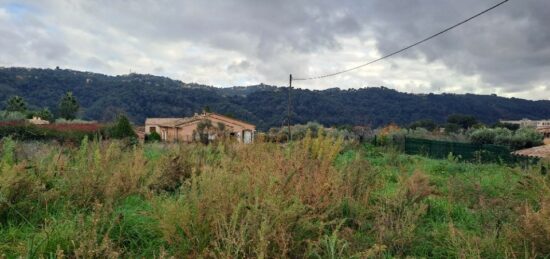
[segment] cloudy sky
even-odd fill
[[[0,66],[59,67],[104,73],[114,75],[132,72],[162,75],[188,82],[195,82],[217,86],[250,85],[261,83],[286,86],[289,72],[298,78],[333,72],[355,66],[389,53],[441,30],[495,4],[501,0],[394,0],[344,0],[340,1],[324,0],[313,1],[307,0],[207,0],[0,0]],[[332,87],[353,88],[381,85],[401,91],[416,93],[443,92],[493,94],[533,99],[550,99],[550,0],[511,0],[505,4],[481,17],[450,32],[398,56],[355,71],[327,79],[296,82],[297,88],[324,89]]]

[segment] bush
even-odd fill
[[[54,122],[55,120],[55,119],[54,115],[50,112],[48,108],[44,108],[44,109],[32,111],[28,112],[26,117],[29,119],[31,119],[36,116],[42,119],[50,122]]]
[[[495,143],[496,133],[493,129],[487,128],[482,128],[472,132],[470,135],[470,139],[472,143],[481,145],[484,144],[493,144]]]
[[[419,120],[412,123],[409,127],[409,128],[414,129],[421,128],[431,131],[435,130],[437,127],[437,125],[433,120],[427,119],[423,120]]]
[[[519,124],[515,124],[507,123],[497,122],[491,127],[494,128],[506,128],[512,131],[515,131],[519,129],[520,127],[520,125]]]
[[[79,143],[84,137],[88,136],[91,140],[100,134],[100,129],[98,125],[93,125],[90,127],[86,127],[83,129],[78,125],[68,128],[64,128],[63,125],[54,124],[44,125],[35,125],[24,122],[13,122],[9,123],[0,123],[0,138],[9,137],[18,140],[56,140],[62,143],[67,142]]]
[[[156,132],[151,132],[151,133],[146,135],[145,138],[145,142],[156,142],[161,141],[161,136]]]
[[[525,240],[535,254],[542,255],[550,255],[550,246],[548,245],[550,242],[550,210],[549,201],[546,199],[541,202],[538,211],[529,206],[525,206],[522,211],[522,215],[519,220],[521,240]]]
[[[91,121],[83,120],[79,119],[69,120],[62,118],[58,118],[55,120],[55,124],[97,124],[97,121]]]
[[[510,145],[510,140],[513,134],[512,130],[511,130],[507,128],[495,128],[494,131],[496,136],[495,137],[493,144],[507,146],[509,147]]]
[[[318,138],[318,132],[323,132],[325,135],[336,138],[341,137],[346,140],[356,140],[361,138],[353,129],[349,129],[349,127],[331,128],[325,128],[323,125],[316,122],[309,122],[306,124],[297,124],[291,126],[292,138],[293,141],[297,141],[301,140],[305,138],[308,132],[311,132],[311,137]],[[280,128],[272,128],[268,131],[266,136],[266,140],[270,142],[286,142],[288,139],[288,127],[284,126]]]
[[[544,136],[532,128],[524,127],[526,128],[521,128],[514,133],[510,130],[506,128],[482,128],[474,130],[469,134],[470,139],[472,143],[477,144],[493,144],[506,146],[513,150],[515,150],[537,146],[542,145],[543,143]]]
[[[106,129],[106,133],[108,138],[116,139],[137,138],[137,135],[133,129],[133,128],[130,122],[126,116],[122,115],[121,114],[118,118],[116,123]]]
[[[526,128],[521,128],[517,130],[511,139],[509,144],[511,148],[515,150],[524,148],[528,148],[541,145],[543,144],[544,136],[533,128],[524,127]]]
[[[368,145],[360,146],[332,138],[321,130],[314,139],[308,130],[303,140],[282,145],[271,143],[244,145],[222,142],[209,145],[194,143],[185,145],[148,144],[130,149],[124,148],[124,141],[81,141],[80,147],[24,143],[5,139],[0,144],[0,257],[133,258],[363,258],[542,258],[548,254],[550,209],[548,179],[535,169],[459,162],[450,156],[448,160],[434,160],[416,156],[409,156]],[[33,156],[23,155],[21,150],[31,144]]]
[[[0,111],[0,121],[22,121],[26,119],[26,117],[25,113],[21,112],[2,111]]]

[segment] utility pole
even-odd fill
[[[288,118],[287,116],[288,129],[289,141],[292,141],[291,126],[291,98],[292,80],[292,74],[290,74],[289,76],[289,80],[288,99]]]

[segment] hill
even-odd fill
[[[287,104],[287,88],[264,85],[242,87],[220,88],[192,83],[185,83],[165,77],[137,74],[110,76],[96,73],[59,69],[0,68],[0,101],[2,105],[11,95],[19,95],[25,98],[31,107],[48,107],[55,112],[60,97],[67,91],[72,91],[82,106],[81,114],[83,118],[104,121],[111,120],[116,112],[124,112],[137,124],[142,124],[147,117],[189,116],[207,106],[218,113],[229,114],[256,124],[262,130],[285,123]],[[379,126],[392,122],[399,124],[406,124],[419,119],[432,119],[437,122],[443,122],[448,115],[455,113],[472,114],[484,123],[492,123],[502,118],[511,119],[519,119],[523,118],[540,119],[547,118],[550,113],[550,101],[535,101],[513,98],[505,98],[494,95],[454,94],[433,94],[419,95],[400,92],[384,87],[343,90],[335,88],[324,90],[293,89],[292,95],[293,111],[293,123],[304,123],[310,121],[317,121],[328,126],[346,124]]]

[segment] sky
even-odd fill
[[[287,86],[289,73],[296,77],[307,77],[334,72],[356,66],[392,52],[444,29],[495,4],[501,0],[404,0],[398,1],[376,0],[207,0],[0,0],[0,66],[13,67],[67,68],[116,75],[130,72],[165,76],[188,83],[193,82],[221,87],[263,84]],[[492,11],[439,37],[391,58],[357,70],[337,76],[318,80],[293,82],[294,87],[311,89],[376,87],[381,86],[412,93],[456,93],[497,94],[502,96],[542,100],[550,99],[550,0],[511,0]]]

